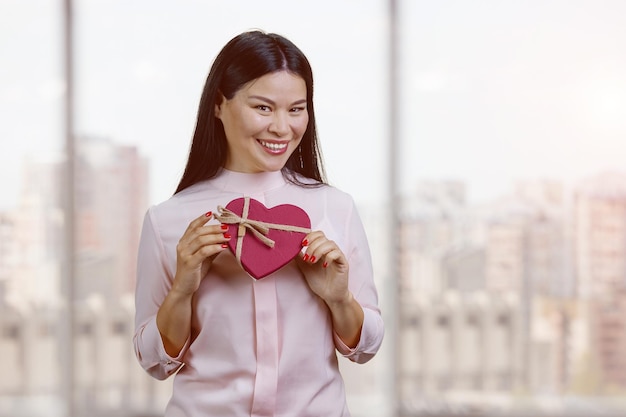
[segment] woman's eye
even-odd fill
[[[291,109],[291,112],[298,113],[303,111],[306,109],[303,107],[295,107]]]
[[[262,111],[265,112],[270,111],[270,110],[269,106],[265,105],[257,105],[256,107],[257,109]]]

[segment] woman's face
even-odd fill
[[[246,84],[229,100],[224,99],[220,105],[216,105],[215,113],[217,118],[222,121],[228,145],[228,150],[225,168],[236,172],[254,173],[281,170],[290,156],[299,144],[308,125],[307,94],[305,80],[284,70],[267,74]]]

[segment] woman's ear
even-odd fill
[[[225,97],[223,95],[219,90],[216,97],[214,113],[216,118],[221,119],[221,106],[224,102],[225,101]]]

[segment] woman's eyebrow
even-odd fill
[[[263,101],[264,101],[272,105],[276,105],[276,103],[272,100],[266,97],[256,95],[252,95],[248,97],[252,99],[257,99]],[[305,104],[306,104],[307,100],[305,99],[301,99],[292,103],[292,105]]]

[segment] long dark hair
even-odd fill
[[[280,35],[255,31],[243,32],[228,42],[217,56],[209,72],[199,104],[196,126],[185,171],[176,189],[176,193],[200,181],[212,178],[225,166],[228,147],[222,122],[215,117],[215,105],[220,103],[221,98],[231,99],[239,89],[249,82],[269,73],[284,70],[300,77],[305,81],[307,93],[308,126],[298,147],[289,158],[282,170],[283,176],[289,181],[302,186],[326,183],[324,168],[317,136],[313,100],[313,79],[311,66],[303,52],[289,40]],[[298,174],[313,181],[302,182],[298,178]]]

